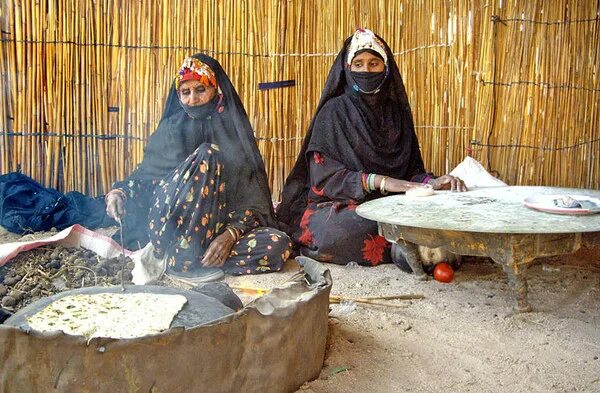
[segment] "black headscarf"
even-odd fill
[[[253,131],[242,103],[235,89],[219,63],[215,59],[203,54],[197,54],[193,57],[208,65],[214,73],[222,94],[206,105],[213,109],[201,118],[193,119],[184,111],[174,84],[170,88],[162,118],[156,131],[151,135],[145,148],[143,161],[128,179],[145,181],[163,178],[179,165],[202,143],[213,143],[219,146],[224,167],[223,176],[227,184],[227,206],[229,211],[251,209],[256,215],[262,226],[276,226],[264,164],[256,143]]]
[[[317,151],[340,162],[353,171],[363,171],[407,180],[425,171],[419,148],[407,95],[399,70],[388,45],[379,37],[385,48],[387,55],[387,78],[378,94],[371,96],[359,93],[354,87],[350,71],[346,66],[347,49],[353,36],[349,36],[346,40],[330,71],[314,117],[310,125],[297,160],[283,188],[282,201],[277,210],[278,219],[281,227],[289,233],[294,232],[307,205],[307,195],[310,185],[307,153]]]

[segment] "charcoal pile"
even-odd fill
[[[93,252],[82,248],[71,248],[59,246],[45,246],[21,253],[16,257],[0,268],[0,303],[3,308],[13,312],[41,298],[72,289],[94,286],[106,286],[121,285],[121,257],[107,259],[99,256]],[[134,262],[127,257],[125,261],[124,283],[131,283]]]

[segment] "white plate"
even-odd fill
[[[531,209],[532,209],[555,214],[578,215],[582,215],[600,213],[600,199],[583,195],[543,195],[540,194],[528,197],[523,200],[523,205]],[[570,208],[558,207],[554,202],[555,199],[560,199],[565,197],[568,196],[578,201],[589,201],[595,204],[597,208]]]

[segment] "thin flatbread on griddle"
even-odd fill
[[[60,331],[70,335],[79,335],[84,336],[89,340],[94,337],[125,338],[135,338],[158,333],[169,328],[173,319],[182,308],[187,301],[186,297],[181,295],[150,294],[142,293],[125,294],[117,293],[102,293],[100,294],[86,294],[66,296],[54,302],[28,319],[29,326],[33,329],[41,332]]]

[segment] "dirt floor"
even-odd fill
[[[390,264],[373,268],[329,266],[334,282],[332,294],[351,297],[409,294],[423,294],[425,299],[406,301],[395,300],[393,304],[406,306],[401,308],[351,304],[331,305],[328,353],[320,377],[316,380],[305,384],[298,392],[333,393],[358,392],[600,392],[600,249],[583,249],[576,253],[558,258],[541,259],[528,269],[529,298],[535,312],[515,315],[512,311],[513,302],[505,276],[500,267],[487,258],[468,258],[451,283],[445,284],[434,281],[421,282]],[[230,285],[269,287],[284,281],[290,273],[228,279]]]
[[[443,284],[432,280],[422,282],[390,265],[367,268],[329,265],[334,283],[332,294],[347,297],[422,294],[425,298],[418,300],[393,300],[394,307],[348,303],[331,305],[328,348],[324,366],[318,379],[305,384],[298,392],[332,393],[353,392],[600,392],[600,248],[581,250],[572,255],[541,259],[528,270],[529,299],[536,311],[524,314],[512,314],[513,301],[506,279],[499,266],[486,259],[469,257],[450,284]],[[229,277],[225,280],[232,286],[271,288],[286,281],[298,268],[290,262],[283,273],[246,277]],[[18,236],[0,231],[0,243],[19,240]],[[251,296],[242,294],[242,300],[249,301]]]

